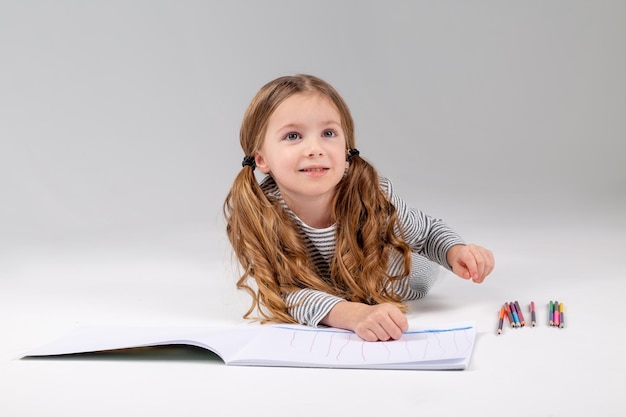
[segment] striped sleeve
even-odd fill
[[[289,313],[298,323],[315,327],[319,325],[320,321],[324,318],[337,303],[344,301],[342,298],[325,293],[320,291],[308,289],[302,289],[290,293],[285,298],[287,305],[292,307],[289,308]]]
[[[407,206],[406,202],[395,193],[391,182],[385,178],[381,178],[381,186],[387,190],[391,201],[397,211],[401,227],[407,242],[411,247],[413,251],[418,253],[450,270],[451,268],[447,261],[447,252],[453,246],[464,243],[463,239],[448,226],[443,220],[435,218],[426,214],[419,210]]]

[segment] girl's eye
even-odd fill
[[[335,132],[332,130],[327,130],[323,132],[323,136],[326,137],[333,137],[335,136]]]
[[[299,139],[299,137],[300,137],[298,133],[290,133],[285,136],[285,139],[290,141]]]

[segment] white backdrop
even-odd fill
[[[49,239],[118,228],[153,228],[156,224],[201,223],[221,228],[221,203],[242,159],[237,134],[243,111],[258,88],[273,77],[300,72],[316,74],[333,83],[350,104],[357,124],[357,139],[361,152],[397,183],[406,198],[420,207],[447,216],[450,201],[488,202],[487,207],[507,201],[529,201],[526,195],[548,196],[550,204],[578,202],[626,192],[626,117],[626,3],[619,1],[541,1],[509,2],[487,1],[317,1],[123,1],[89,2],[64,0],[53,2],[0,2],[0,190],[0,238],[7,241]],[[477,206],[473,216],[485,211]]]

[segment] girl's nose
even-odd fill
[[[323,155],[324,154],[323,147],[320,145],[319,140],[315,139],[311,139],[309,142],[308,152],[308,156],[311,157],[319,157]]]

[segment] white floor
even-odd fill
[[[489,225],[490,212],[472,223],[469,215],[454,218],[468,239],[488,246],[496,253],[497,268],[483,285],[470,284],[445,272],[428,297],[411,305],[410,317],[418,317],[425,323],[476,320],[479,333],[468,371],[386,371],[229,367],[207,353],[165,350],[159,353],[46,360],[21,360],[23,351],[47,342],[74,326],[91,324],[202,325],[217,321],[238,322],[248,303],[247,296],[236,291],[225,237],[206,226],[193,225],[156,231],[139,231],[35,243],[5,244],[0,262],[0,322],[3,333],[0,349],[0,416],[51,416],[202,415],[239,416],[256,414],[280,416],[349,415],[401,415],[408,412],[426,416],[470,415],[547,416],[622,416],[626,414],[622,393],[626,380],[625,344],[620,325],[626,282],[625,254],[626,205],[621,201],[608,204],[576,205],[565,211],[552,211],[550,216],[528,218],[526,209],[513,214],[504,203]],[[505,326],[503,335],[495,335],[499,308],[505,301],[537,302],[538,326],[515,329]],[[566,303],[566,329],[548,327],[546,305],[551,299]]]

